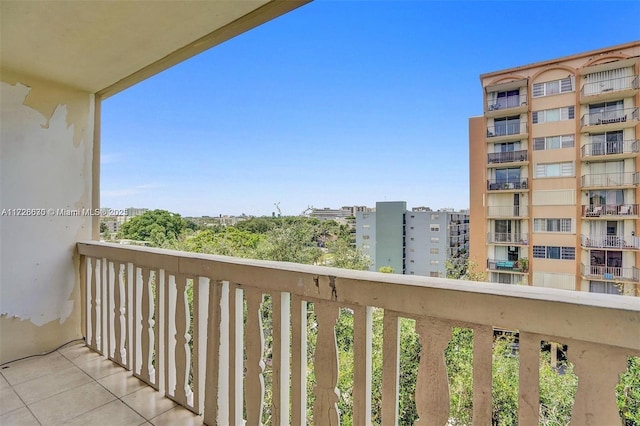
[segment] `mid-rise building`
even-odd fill
[[[376,271],[383,267],[391,267],[395,273],[440,277],[446,277],[446,261],[450,259],[465,258],[468,252],[469,232],[468,234],[469,218],[467,211],[456,212],[452,209],[443,209],[434,211],[426,207],[417,207],[408,212],[406,202],[378,202],[374,211],[356,212],[356,246],[361,248],[372,260],[371,270]]]
[[[519,283],[545,287],[606,293],[638,295],[640,256],[640,240],[637,236],[639,187],[638,158],[640,128],[639,105],[640,41],[480,75],[483,92],[484,115],[470,119],[470,208],[471,226],[470,259],[487,271],[489,281],[510,284]]]

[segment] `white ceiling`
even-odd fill
[[[92,1],[24,1],[2,0],[0,4],[0,57],[2,68],[47,79],[90,92],[111,95],[135,83],[234,36],[300,6],[308,1],[255,0],[227,1],[214,0],[196,1]]]

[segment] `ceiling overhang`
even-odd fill
[[[19,1],[5,0],[1,2],[1,37],[0,56],[2,68],[55,82],[85,91],[108,97],[197,54],[309,2],[311,0],[185,1]]]

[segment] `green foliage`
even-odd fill
[[[617,404],[621,415],[625,421],[627,426],[640,426],[640,357],[628,357],[628,369],[621,376],[620,381],[616,388],[617,400]]]
[[[259,259],[293,262],[307,264],[316,264],[322,256],[322,251],[318,246],[316,241],[317,235],[313,233],[314,228],[303,222],[292,222],[286,226],[275,227],[264,234],[265,238],[258,245],[255,252],[255,257]]]
[[[474,281],[486,281],[486,273],[479,269],[478,265],[473,261],[466,258],[457,258],[455,259],[448,259],[445,261],[446,277],[450,279],[458,279]]]
[[[101,221],[100,224],[100,233],[106,233],[108,231],[108,227],[107,227],[106,223]]]
[[[394,268],[390,266],[383,266],[378,269],[378,272],[385,273],[394,273]]]
[[[132,218],[121,226],[119,233],[120,238],[149,242],[154,246],[161,247],[174,242],[180,237],[185,226],[185,222],[179,214],[169,212],[165,210],[153,210]]]
[[[358,270],[368,270],[371,264],[371,260],[362,250],[351,245],[350,242],[342,238],[329,242],[327,245],[329,252],[329,256],[325,264],[328,266],[332,266],[340,268]]]
[[[262,235],[240,230],[234,227],[227,227],[218,231],[214,230],[209,230],[201,231],[194,236],[183,241],[173,247],[182,250],[203,253],[242,257],[254,257],[257,246],[266,238]]]

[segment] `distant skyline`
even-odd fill
[[[101,205],[112,208],[138,207],[167,209],[186,216],[271,215],[277,202],[284,215],[298,215],[309,206],[317,208],[357,205],[375,206],[376,201],[406,201],[408,206],[466,209],[469,203],[468,142],[468,118],[483,114],[479,74],[640,40],[640,2],[607,2],[607,9],[624,13],[602,13],[602,2],[546,2],[319,1],[306,5],[197,56],[102,102]]]

